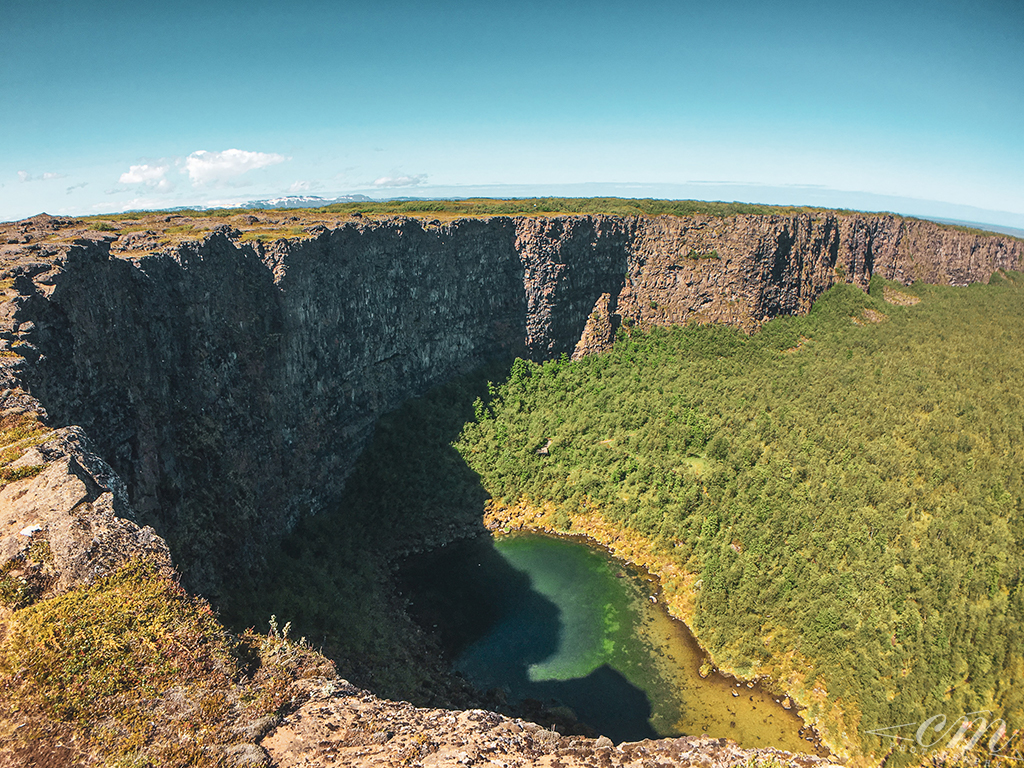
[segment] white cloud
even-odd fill
[[[317,181],[312,181],[304,180],[295,182],[288,188],[288,192],[293,194],[313,191],[322,187],[321,183]]]
[[[166,174],[169,169],[168,165],[155,165],[144,164],[130,166],[129,171],[122,174],[118,181],[123,184],[143,184],[151,188],[161,190],[168,190],[172,188],[171,182],[166,179]]]
[[[283,162],[287,159],[280,154],[271,153],[253,152],[235,149],[216,152],[201,150],[192,153],[184,160],[184,166],[194,186],[222,184],[249,171]]]
[[[66,174],[61,174],[49,172],[45,172],[38,176],[33,176],[29,173],[25,171],[18,171],[17,174],[21,182],[48,181],[57,179],[66,178]]]
[[[74,191],[88,186],[89,182],[82,182],[75,185],[68,186],[65,193],[70,194]]]
[[[427,174],[420,174],[413,176],[406,175],[400,176],[387,176],[376,179],[373,183],[374,187],[382,188],[393,187],[409,187],[416,186],[424,182],[427,178]]]

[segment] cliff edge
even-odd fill
[[[917,280],[958,285],[987,280],[995,271],[1024,267],[1024,241],[955,230],[926,222],[846,213],[625,218],[599,215],[432,220],[406,218],[323,220],[281,237],[248,237],[251,215],[215,221],[207,230],[178,216],[154,215],[140,224],[40,217],[0,227],[0,404],[4,440],[0,494],[0,574],[6,611],[102,581],[135,557],[144,557],[170,575],[172,556],[186,586],[216,602],[233,581],[258,573],[268,548],[299,520],[332,505],[380,415],[454,375],[493,359],[589,354],[609,347],[619,327],[698,322],[730,323],[751,332],[774,316],[807,312],[815,299],[839,280],[866,288],[874,273],[905,284]],[[700,740],[614,752],[590,741],[576,746],[526,729],[531,740],[552,740],[545,755],[568,764],[636,764],[659,755],[681,762]],[[353,711],[310,695],[294,721],[310,719],[320,728],[351,735]],[[549,758],[513,747],[525,727],[480,714],[503,760],[544,763]],[[368,744],[386,745],[401,729],[379,742],[321,740],[339,755],[358,746],[367,764],[385,764],[398,753]],[[267,747],[281,765],[326,757],[287,741],[284,725]],[[408,721],[438,729],[446,715],[408,710]],[[422,745],[449,741],[420,741],[414,762],[456,755]],[[747,759],[722,744],[722,766]],[[457,753],[472,762],[485,753],[466,748]],[[403,707],[363,698],[366,707]]]
[[[90,231],[95,222],[36,217],[0,232],[0,280],[5,290],[0,338],[10,389],[30,393],[47,425],[78,426],[121,479],[137,519],[166,538],[189,586],[216,599],[227,571],[238,574],[260,567],[262,548],[306,514],[314,514],[336,499],[377,418],[407,398],[489,359],[519,355],[538,359],[595,352],[608,347],[621,324],[641,326],[696,322],[730,323],[751,332],[773,316],[806,312],[817,297],[839,280],[866,288],[873,273],[905,283],[917,280],[958,285],[987,280],[994,271],[1021,267],[1024,241],[979,235],[896,217],[832,213],[788,216],[672,217],[558,216],[422,221],[408,218],[338,221],[310,226],[303,236],[254,240],[232,222],[219,224],[200,238],[164,245],[156,223],[143,232]]]

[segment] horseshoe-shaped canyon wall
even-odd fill
[[[189,587],[216,598],[227,574],[240,577],[259,567],[265,548],[299,519],[333,503],[378,417],[413,395],[488,360],[519,355],[539,359],[598,351],[608,346],[619,324],[730,323],[751,331],[773,316],[806,312],[815,298],[839,280],[866,288],[873,272],[895,280],[963,284],[987,279],[997,269],[1021,269],[1024,241],[979,235],[891,216],[807,214],[798,216],[658,217],[579,216],[465,219],[446,224],[399,218],[379,222],[353,221],[306,236],[272,243],[244,242],[228,226],[201,240],[147,255],[120,254],[117,240],[99,233],[48,249],[16,244],[0,251],[0,277],[9,285],[0,323],[3,408],[43,408],[48,426],[80,426],[95,453],[123,479],[137,520],[165,537]]]

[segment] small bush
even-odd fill
[[[706,259],[720,259],[718,252],[715,249],[699,250],[693,248],[686,254],[686,258],[695,260]]]

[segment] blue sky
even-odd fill
[[[686,197],[882,209],[1024,227],[1024,2],[962,2],[635,2],[397,2],[105,2],[82,0],[16,4],[7,0],[0,11],[0,221],[44,212],[82,215],[132,208],[224,203],[291,194],[396,196],[561,194]]]

